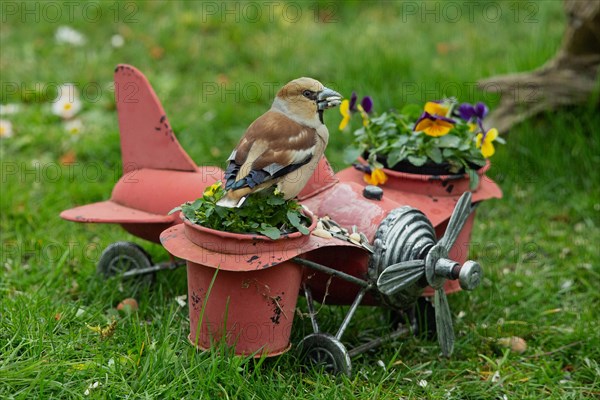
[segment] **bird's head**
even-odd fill
[[[311,78],[303,77],[294,80],[288,83],[280,89],[274,102],[273,106],[283,112],[298,119],[305,124],[318,121],[323,124],[323,110],[338,106],[342,100],[342,96],[338,93],[326,87],[316,80]]]

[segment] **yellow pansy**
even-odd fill
[[[344,99],[340,105],[340,112],[343,117],[343,118],[339,125],[339,130],[341,130],[345,129],[349,122],[351,118],[350,105],[349,101],[350,100]]]
[[[371,185],[376,185],[376,186],[384,184],[387,182],[388,178],[384,171],[380,168],[376,168],[370,173],[372,174],[365,174],[363,178],[365,182]]]
[[[450,132],[453,127],[453,123],[449,119],[442,117],[432,115],[427,112],[425,112],[421,118],[417,122],[414,129],[415,132],[420,132],[422,131],[429,136],[435,137],[439,137],[445,135]]]
[[[361,104],[357,105],[357,109],[358,109],[361,115],[363,123],[363,127],[364,125],[366,127],[369,123],[369,118],[367,113],[362,106]]]
[[[491,157],[495,152],[495,147],[494,149],[493,141],[497,139],[498,135],[498,132],[496,128],[492,128],[485,135],[485,136],[481,133],[478,134],[476,138],[476,147],[481,149],[481,152],[484,157],[487,158]]]
[[[449,110],[449,108],[439,103],[433,102],[427,102],[424,107],[424,111],[432,115],[442,116],[446,116]]]
[[[210,186],[204,191],[203,196],[207,197],[211,197],[215,195],[216,191],[221,188],[221,182],[219,181],[214,184]]]

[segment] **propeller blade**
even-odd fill
[[[452,353],[455,340],[452,319],[446,294],[443,288],[436,289],[434,300],[435,313],[436,327],[438,339],[442,352],[448,358]]]
[[[385,295],[392,295],[406,288],[422,278],[425,272],[425,262],[422,260],[413,260],[402,262],[389,266],[382,272],[378,278],[377,283],[378,290]]]
[[[447,250],[445,251],[450,251],[464,225],[471,213],[472,209],[471,202],[472,195],[470,192],[466,192],[460,197],[452,214],[446,230],[442,238],[440,239],[439,244]]]

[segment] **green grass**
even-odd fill
[[[189,344],[187,308],[180,308],[173,298],[186,293],[185,270],[161,272],[152,288],[134,288],[116,281],[105,282],[95,275],[95,264],[103,248],[114,241],[131,240],[142,244],[157,260],[167,257],[163,249],[132,237],[116,226],[74,224],[58,219],[60,210],[107,198],[120,173],[120,154],[111,80],[116,63],[131,63],[146,73],[163,103],[180,142],[198,164],[222,164],[247,125],[270,104],[274,88],[300,75],[312,76],[347,95],[353,90],[373,96],[378,111],[455,93],[464,101],[486,100],[493,106],[498,99],[473,88],[478,78],[538,68],[560,47],[565,22],[560,1],[523,2],[518,15],[513,3],[489,1],[474,7],[472,23],[465,8],[457,22],[442,2],[427,2],[429,8],[439,7],[440,22],[432,15],[412,15],[408,6],[427,7],[421,3],[283,3],[258,18],[253,14],[211,15],[200,3],[103,3],[101,19],[82,17],[82,5],[75,6],[72,21],[64,5],[60,21],[49,21],[53,14],[15,14],[3,4],[1,31],[1,103],[20,103],[20,113],[1,117],[11,121],[16,135],[2,140],[0,318],[0,397],[5,398],[280,398],[422,398],[489,399],[592,398],[600,395],[600,324],[598,316],[600,276],[600,142],[596,130],[600,123],[596,105],[565,109],[535,118],[514,128],[494,158],[490,176],[501,185],[505,198],[480,205],[472,240],[472,257],[483,263],[487,277],[477,291],[450,296],[458,342],[450,360],[442,359],[436,342],[413,338],[399,341],[353,359],[354,377],[334,377],[315,370],[304,370],[293,352],[267,360],[233,357],[224,352],[197,353]],[[67,81],[89,88],[80,117],[85,127],[78,140],[71,140],[60,120],[49,112],[53,85]],[[355,319],[344,339],[351,344],[359,343],[385,324],[385,312],[366,309]],[[325,117],[333,137],[326,153],[336,168],[342,168],[342,152],[351,139],[336,130],[339,118],[334,111]],[[65,23],[88,37],[83,47],[55,44],[54,31]],[[495,344],[495,339],[515,335],[528,340],[525,354],[510,353]],[[106,325],[114,317],[119,321],[114,336],[103,341],[85,325]],[[117,315],[114,306],[133,294],[141,304],[138,313]],[[308,320],[296,318],[292,339],[296,343],[311,330]],[[330,330],[342,321],[343,310],[333,307],[323,310]],[[286,19],[281,16],[286,4],[299,7],[302,13],[297,22]],[[69,167],[59,164],[60,157],[71,150],[78,164]],[[118,32],[125,38],[125,47],[112,49],[109,38]],[[497,7],[503,12],[500,17],[482,15],[484,7]],[[100,386],[83,394],[96,381]],[[218,89],[211,95],[201,89]],[[91,89],[100,87],[99,97]]]

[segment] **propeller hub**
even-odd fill
[[[481,282],[483,275],[483,271],[479,263],[469,260],[460,268],[459,276],[458,277],[460,285],[463,290],[472,290],[479,286]]]

